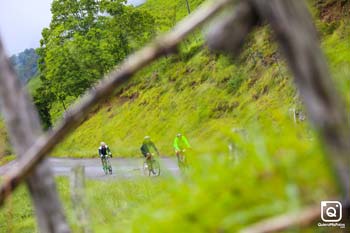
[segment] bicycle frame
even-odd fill
[[[103,171],[104,169],[105,174],[112,174],[112,167],[109,160],[109,155],[105,155],[101,157],[102,165]]]
[[[146,175],[150,176],[153,172],[153,175],[158,176],[160,175],[160,169],[159,162],[155,159],[153,154],[150,154],[150,155],[144,158],[143,168],[145,175]],[[146,173],[147,171],[147,175]]]
[[[187,162],[186,153],[185,155],[185,150],[180,150],[182,151],[178,151],[176,154],[178,160],[178,164],[179,168],[183,168],[188,166]]]

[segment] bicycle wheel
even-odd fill
[[[147,161],[144,161],[143,166],[143,172],[145,176],[150,176],[150,172],[149,167]]]
[[[102,158],[102,167],[105,174],[107,174],[107,163],[105,158]]]
[[[108,170],[107,168],[107,174],[108,172],[111,176],[112,172],[112,167],[109,159],[107,157],[107,166]]]
[[[183,170],[187,168],[187,163],[185,155],[181,154],[178,158],[178,167],[181,169],[179,170]]]
[[[152,161],[151,174],[154,176],[159,176],[160,174],[160,165],[158,161],[154,159]]]

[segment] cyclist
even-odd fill
[[[144,156],[149,167],[153,166],[152,165],[151,160],[152,162],[152,155],[151,151],[155,151],[159,157],[160,155],[160,154],[157,148],[151,139],[151,137],[150,136],[146,136],[145,135],[144,140],[140,149],[143,156]],[[151,168],[152,173],[155,174],[155,171],[154,173],[153,168]]]
[[[112,154],[109,147],[108,146],[105,142],[101,142],[100,146],[98,150],[99,156],[100,156],[103,168],[104,168],[105,164],[105,158],[108,156],[112,157]]]
[[[178,165],[183,164],[185,163],[184,158],[185,157],[181,158],[180,159],[180,155],[184,156],[184,154],[185,150],[191,148],[191,147],[186,137],[180,133],[178,133],[175,138],[173,144],[178,161]]]

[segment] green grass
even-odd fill
[[[176,179],[166,176],[153,179],[148,177],[136,179],[101,181],[88,180],[86,184],[85,195],[87,206],[86,212],[90,217],[90,227],[96,232],[218,232],[236,232],[243,227],[265,218],[288,212],[296,211],[305,206],[316,204],[320,201],[336,195],[337,191],[329,173],[327,162],[316,140],[300,137],[303,129],[291,126],[282,129],[266,130],[256,124],[253,135],[237,134],[230,139],[240,145],[231,153],[220,151],[214,154],[191,154],[191,168],[187,175]],[[10,199],[0,213],[0,232],[34,232],[36,226],[34,221],[32,208],[28,198],[28,194],[23,185]],[[69,183],[66,178],[57,178],[58,188],[68,220],[74,232],[79,230],[70,197]],[[285,132],[289,132],[289,137],[281,137]]]
[[[87,211],[90,218],[90,226],[96,232],[115,232],[115,229],[119,229],[119,232],[123,232],[120,227],[125,226],[129,226],[132,224],[128,218],[134,214],[139,206],[146,203],[155,196],[160,193],[164,180],[140,179],[135,180],[107,181],[103,182],[99,181],[87,180],[85,192],[85,200],[87,204]],[[37,228],[34,216],[33,208],[30,200],[28,191],[22,186],[9,198],[4,207],[0,211],[0,232],[15,232],[28,233],[36,232]],[[56,178],[57,186],[61,199],[63,203],[67,218],[73,232],[79,232],[79,227],[70,197],[70,189],[69,180],[65,178]]]
[[[148,11],[152,14],[156,16],[156,25],[158,25],[158,30],[161,32],[167,31],[177,23],[181,19],[188,15],[188,13],[186,5],[186,1],[182,0],[161,0],[163,1],[155,0],[147,0],[144,4],[139,7]],[[205,1],[203,0],[189,0],[189,6],[192,11]]]
[[[7,155],[0,158],[0,166],[1,166],[10,162],[16,159],[16,156],[14,155]]]
[[[7,155],[11,154],[11,149],[8,140],[8,136],[7,134],[5,125],[0,115],[0,159]]]

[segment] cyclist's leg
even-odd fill
[[[185,162],[184,158],[185,158],[182,150],[178,151],[178,161],[179,167],[184,167],[185,166]]]
[[[181,163],[180,158],[180,151],[176,150],[175,151],[177,157],[178,165],[179,167],[180,165],[180,161]]]
[[[182,161],[184,167],[187,167],[188,166],[188,162],[187,157],[184,153],[182,156],[183,156]]]
[[[149,169],[149,165],[148,156],[147,154],[143,154],[145,163],[147,164],[147,168]]]
[[[153,171],[152,154],[151,156],[150,152],[148,155],[147,153],[146,160],[148,166],[148,169],[151,171]]]
[[[110,172],[112,169],[111,162],[110,161],[108,157],[107,156],[106,161],[107,168]]]
[[[156,162],[154,158],[152,156],[150,159],[151,168],[150,166],[151,171],[155,176],[156,172],[155,170],[154,170],[156,166],[155,164]]]
[[[101,157],[102,167],[105,172],[106,166],[106,161],[104,157],[104,156]]]
[[[103,157],[100,157],[101,161],[102,167],[104,167],[104,164]]]

